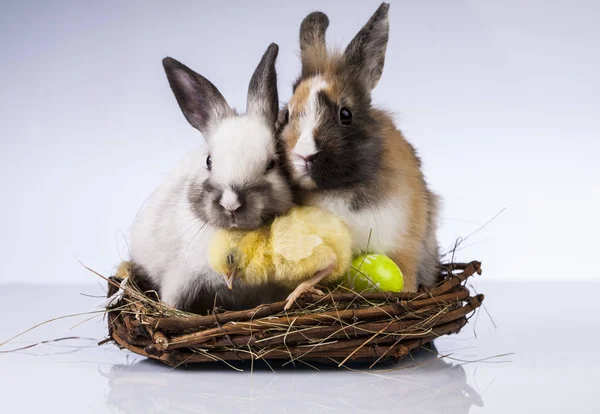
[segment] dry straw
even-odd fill
[[[284,312],[285,302],[277,302],[242,311],[215,312],[204,316],[181,312],[157,300],[153,292],[142,293],[129,278],[124,288],[124,295],[115,308],[108,311],[109,338],[119,346],[141,355],[158,360],[172,366],[204,362],[252,360],[325,361],[334,362],[341,366],[350,361],[372,362],[371,366],[383,360],[400,360],[408,356],[411,352],[441,336],[458,332],[467,322],[468,318],[483,302],[483,294],[471,296],[465,281],[475,274],[481,274],[481,264],[475,262],[447,264],[440,267],[441,282],[437,286],[414,293],[358,293],[340,288],[323,296],[304,294],[289,311]],[[116,294],[122,280],[110,277],[108,296]]]

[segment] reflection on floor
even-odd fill
[[[326,366],[273,366],[275,373],[263,363],[235,365],[244,372],[216,364],[175,370],[119,349],[112,344],[95,346],[107,334],[106,323],[101,317],[90,320],[88,315],[73,319],[62,319],[39,327],[0,349],[0,394],[2,398],[2,413],[43,412],[49,407],[61,407],[61,413],[122,413],[275,412],[295,413],[320,412],[468,413],[600,413],[600,400],[597,395],[600,355],[594,347],[557,347],[557,337],[578,339],[579,343],[598,344],[597,316],[597,283],[580,283],[572,288],[576,295],[565,295],[562,283],[483,283],[476,278],[477,290],[486,294],[486,307],[494,322],[485,311],[480,311],[458,335],[445,336],[434,341],[442,357],[434,349],[422,350],[400,364],[377,365],[372,371],[363,366],[341,368]],[[99,300],[79,295],[104,293],[94,286],[46,286],[0,285],[0,341],[50,318],[87,311]],[[75,335],[81,339],[49,343],[9,353],[1,352],[50,339]]]
[[[250,403],[257,412],[269,409],[285,400],[296,406],[331,408],[338,406],[340,402],[358,411],[396,407],[396,412],[412,412],[416,409],[432,412],[468,413],[473,406],[484,406],[481,397],[467,382],[467,376],[462,365],[438,358],[436,350],[421,350],[410,360],[399,365],[390,363],[370,371],[360,365],[350,366],[349,369],[363,369],[362,374],[338,368],[330,365],[318,364],[311,367],[300,365],[296,367],[278,365],[269,367],[259,361],[252,366],[248,363],[240,364],[235,367],[253,372],[252,377],[237,372],[229,372],[222,381],[195,381],[200,377],[210,378],[216,374],[223,375],[224,367],[219,363],[181,369],[177,371],[151,360],[141,360],[128,364],[113,365],[107,372],[100,372],[108,381],[107,404],[115,410],[130,413],[147,413],[153,410],[180,412],[226,409],[232,411],[245,410]],[[277,382],[277,376],[292,377],[292,381]],[[315,375],[317,370],[321,380],[315,382]],[[276,371],[276,376],[272,375],[271,368]],[[366,398],[367,394],[376,398]]]

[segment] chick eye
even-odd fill
[[[270,161],[266,168],[266,171],[272,170],[276,165],[276,161],[274,159]]]
[[[234,258],[233,254],[228,254],[227,257],[227,261],[228,265],[232,266],[234,263]]]
[[[206,165],[208,170],[211,170],[212,168],[212,162],[210,154],[206,159]]]
[[[342,107],[339,115],[341,124],[343,125],[347,125],[351,124],[352,120],[352,114],[349,109],[345,108],[347,107]]]

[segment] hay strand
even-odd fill
[[[467,279],[481,272],[481,263],[469,262],[440,265],[440,282],[437,286],[414,293],[358,292],[335,290],[323,296],[303,294],[291,310],[284,312],[285,302],[277,302],[242,311],[214,313],[209,315],[194,315],[178,311],[137,290],[134,284],[129,284],[117,308],[108,311],[109,336],[118,346],[175,367],[184,364],[220,361],[225,362],[251,360],[282,360],[302,362],[315,361],[334,362],[341,367],[351,361],[368,361],[374,364],[387,359],[399,360],[406,357],[414,350],[442,335],[456,333],[467,323],[469,315],[482,305],[483,295],[472,296],[466,285]],[[109,280],[108,296],[116,292],[119,280]]]

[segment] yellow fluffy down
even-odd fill
[[[131,270],[131,262],[127,261],[124,261],[119,264],[114,276],[120,279],[124,279],[130,276]]]
[[[259,284],[274,282],[294,288],[300,283],[335,262],[333,272],[323,280],[323,284],[338,280],[344,275],[350,266],[352,255],[352,242],[349,230],[345,223],[336,216],[317,207],[310,206],[294,207],[286,215],[276,218],[271,226],[252,231],[222,230],[216,232],[209,251],[209,262],[216,271],[223,274],[228,272],[227,256],[231,254],[235,256],[236,266],[243,270],[238,276],[249,284]]]
[[[298,283],[330,265],[335,261],[335,266],[331,274],[321,281],[325,284],[340,279],[350,267],[352,256],[352,239],[348,228],[344,222],[336,216],[317,207],[305,206],[294,208],[286,215],[275,220],[271,228],[271,235],[276,272],[272,280],[295,287]]]

